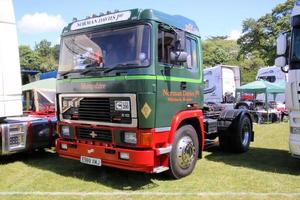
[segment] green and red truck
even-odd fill
[[[246,152],[254,138],[251,115],[245,110],[225,110],[221,112],[210,111],[203,104],[203,73],[201,40],[198,29],[194,21],[178,15],[170,15],[151,9],[133,9],[131,10],[102,13],[80,20],[74,18],[72,23],[65,27],[62,33],[59,68],[57,84],[57,103],[58,131],[60,136],[56,141],[57,154],[62,157],[79,160],[83,163],[99,166],[101,165],[149,173],[159,173],[168,170],[173,177],[180,178],[191,173],[195,166],[197,159],[201,158],[205,140],[218,138],[222,149],[238,152]]]

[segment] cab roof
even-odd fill
[[[132,10],[118,11],[113,13],[109,12],[106,14],[94,15],[88,18],[80,20],[75,20],[66,27],[63,32],[64,33],[72,31],[81,30],[94,27],[98,27],[102,25],[111,25],[117,23],[128,22],[132,21],[133,22],[139,20],[151,20],[166,24],[171,26],[185,31],[195,35],[200,36],[198,27],[194,21],[180,15],[171,15],[152,9],[130,9]]]

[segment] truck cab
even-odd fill
[[[263,67],[259,69],[256,76],[256,80],[264,80],[273,83],[279,83],[283,82],[283,83],[287,81],[287,74],[283,72],[282,71],[281,69],[275,66],[266,66],[268,67]],[[277,94],[275,98],[275,100],[273,95],[269,94],[268,97],[268,101],[276,100],[276,101],[281,103],[285,102],[285,95],[283,94]],[[259,100],[264,101],[265,97],[263,94],[258,94],[256,99]]]
[[[290,26],[291,30],[280,34],[277,39],[277,57],[275,61],[275,65],[281,68],[283,72],[288,73],[288,79],[286,85],[286,94],[285,92],[286,100],[286,106],[289,111],[289,123],[290,127],[289,142],[289,148],[292,155],[294,157],[300,158],[300,95],[299,97],[300,91],[300,34],[300,1],[297,0],[292,11],[291,15]]]
[[[203,90],[203,74],[201,42],[199,32],[195,22],[182,16],[170,15],[151,9],[133,9],[124,11],[110,12],[81,20],[74,19],[62,32],[61,46],[57,85],[57,106],[58,130],[60,137],[56,142],[56,148],[59,155],[63,157],[79,160],[84,163],[100,166],[102,165],[150,173],[157,173],[169,170],[176,179],[190,174],[194,168],[198,156],[201,157],[201,153],[204,147],[204,141]]]
[[[221,65],[217,65],[213,67],[204,68],[204,101],[205,103],[210,102],[219,103],[217,104],[224,103],[234,103],[235,101],[235,91],[237,87],[240,87],[240,68],[237,66]]]

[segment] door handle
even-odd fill
[[[180,88],[181,90],[185,90],[187,87],[187,83],[185,82],[181,82],[180,84]]]

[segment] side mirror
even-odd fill
[[[275,66],[279,67],[283,67],[286,66],[286,58],[283,56],[279,56],[281,57],[277,57],[275,60]]]
[[[276,41],[277,43],[277,50],[276,52],[278,56],[285,55],[287,48],[287,35],[283,33],[281,33],[278,37]]]
[[[186,33],[184,31],[178,30],[176,31],[176,35],[175,50],[178,51],[184,51],[185,49],[186,43],[185,45],[186,39]]]
[[[171,62],[178,62],[182,63],[187,61],[188,54],[186,53],[188,52],[182,51],[175,51],[177,52],[171,51],[170,54],[170,58]]]
[[[280,67],[283,72],[285,73],[289,72],[287,71],[289,70],[287,65],[286,64],[286,58],[283,56],[279,56],[281,57],[277,57],[275,60],[275,66]]]

